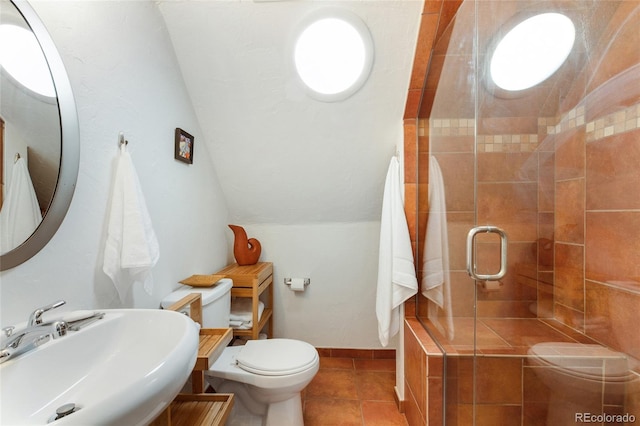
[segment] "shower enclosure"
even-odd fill
[[[416,316],[444,352],[443,417],[446,425],[502,425],[640,424],[640,169],[640,1],[462,1],[450,25],[436,39],[429,64],[418,124],[418,187],[417,265],[422,287],[416,303]],[[497,55],[509,48],[502,63]]]

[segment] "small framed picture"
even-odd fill
[[[175,128],[175,159],[189,164],[193,164],[194,138],[192,135],[185,131],[179,128]]]

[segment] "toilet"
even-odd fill
[[[533,345],[529,350],[527,361],[539,379],[549,390],[549,399],[547,425],[553,425],[578,424],[577,414],[584,413],[598,414],[603,412],[605,406],[625,406],[625,396],[636,391],[640,385],[638,377],[634,372],[640,370],[640,361],[632,355],[638,353],[637,340],[626,338],[624,331],[628,329],[627,318],[621,315],[611,315],[609,319],[596,317],[589,325],[594,336],[607,336],[608,341],[615,344],[617,350],[598,344],[584,344],[569,342],[544,342]],[[622,299],[627,297],[624,292],[611,292],[608,297],[609,310],[614,313],[623,303]]]
[[[536,368],[532,369],[549,390],[549,402],[547,418],[547,425],[574,424],[578,413],[603,413],[603,400],[612,405],[624,405],[625,391],[631,382],[638,378],[631,372],[630,359],[626,354],[612,350],[596,344],[585,344],[561,342],[546,342],[533,345],[529,351],[528,364]]]
[[[236,401],[228,424],[233,425],[303,426],[301,392],[311,381],[319,369],[319,357],[315,348],[306,342],[290,339],[276,338],[261,340],[248,340],[243,346],[228,346],[205,374],[206,381],[219,393],[235,393]],[[230,279],[222,279],[211,287],[184,287],[168,295],[162,302],[162,307],[166,308],[190,293],[202,293],[202,306],[203,328],[228,328],[231,305],[230,291],[233,283]]]
[[[161,303],[161,307],[165,309],[192,293],[201,293],[202,309],[203,326],[207,328],[225,328],[229,327],[230,314],[231,310],[231,298],[230,293],[233,283],[231,279],[226,278],[220,280],[211,287],[198,287],[182,286],[164,298]],[[186,306],[181,312],[189,315],[189,307]]]

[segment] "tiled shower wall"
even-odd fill
[[[548,117],[541,127],[547,126],[545,139],[553,143],[553,151],[547,160],[554,165],[554,269],[553,314],[555,318],[607,346],[640,359],[640,335],[634,325],[640,322],[640,166],[640,4],[636,2],[622,2],[601,39],[609,41],[598,46],[565,102],[566,108],[553,123]]]
[[[427,71],[430,62],[435,41],[440,37],[453,18],[463,0],[425,0],[424,5],[404,117],[404,145],[405,211],[410,232],[414,253],[418,242],[417,229],[418,221],[425,222],[424,207],[418,207],[418,190],[425,191],[426,183],[418,183],[418,176],[428,176],[428,170],[419,171],[419,164],[428,164],[417,158],[424,154],[419,150],[417,125],[419,112],[427,112],[436,92],[425,87]],[[425,330],[415,317],[415,302],[411,299],[405,304],[406,310],[404,357],[405,370],[404,399],[400,404],[410,425],[443,424],[443,360],[441,352]],[[419,201],[425,205],[426,198],[421,197]]]
[[[618,218],[627,202],[629,213],[633,213],[635,186],[640,180],[638,169],[637,144],[640,119],[640,105],[635,104],[600,117],[593,117],[587,123],[584,105],[571,109],[561,117],[540,118],[531,127],[537,126],[537,133],[513,134],[479,134],[475,137],[476,151],[474,156],[475,119],[419,119],[419,141],[431,141],[429,150],[420,151],[426,156],[429,152],[437,158],[443,169],[448,203],[452,278],[457,304],[455,316],[473,316],[473,287],[465,271],[464,247],[457,247],[455,242],[465,242],[464,234],[474,224],[474,211],[477,207],[478,223],[503,223],[513,243],[509,246],[511,274],[507,275],[499,292],[478,293],[478,315],[482,317],[551,317],[555,315],[569,325],[584,333],[583,323],[587,321],[584,304],[586,267],[582,260],[585,247],[586,226],[607,226],[602,221],[620,226],[626,224],[628,229],[612,229],[595,234],[589,241],[592,245],[592,264],[603,258],[605,242],[599,239],[607,235],[618,235],[627,241],[610,254],[620,264],[617,271],[602,278],[609,287],[620,287],[631,291],[632,301],[640,286],[634,279],[639,272],[633,269],[640,259],[634,247],[639,237],[632,214],[619,220],[607,220],[614,212]],[[479,205],[474,206],[474,164],[477,160]],[[600,220],[584,221],[596,213]],[[554,251],[556,277],[554,282]]]
[[[613,41],[596,48],[582,74],[576,78],[572,92],[563,100],[564,110],[556,117],[538,117],[522,131],[522,118],[502,120],[505,130],[482,134],[482,125],[471,118],[455,117],[437,120],[414,120],[410,114],[405,117],[405,145],[407,213],[410,223],[426,223],[429,134],[448,140],[448,153],[432,143],[432,155],[439,149],[442,158],[455,153],[459,171],[458,182],[470,179],[464,173],[464,161],[473,161],[474,142],[480,176],[478,186],[482,186],[481,169],[492,170],[491,164],[512,164],[521,171],[519,188],[530,192],[535,204],[524,206],[517,214],[534,215],[515,231],[521,236],[522,247],[513,251],[521,254],[519,273],[513,279],[519,289],[508,298],[481,294],[478,309],[482,316],[525,316],[552,317],[607,346],[640,359],[640,336],[635,325],[640,322],[640,80],[640,7],[637,2],[623,2],[611,20],[603,38]],[[407,399],[407,418],[416,420],[414,424],[441,424],[436,395],[442,392],[442,373],[436,368],[440,355],[428,336],[423,335],[418,322],[408,318],[405,350]],[[640,414],[640,402],[637,391],[628,393],[624,411]],[[515,390],[528,380],[530,374],[524,369],[513,372]],[[469,209],[451,218],[452,233],[456,232],[456,220],[462,225],[469,221]],[[531,169],[521,168],[522,161],[536,156]],[[454,194],[452,202],[464,203],[466,196]],[[530,243],[541,242],[538,252],[532,252]],[[429,104],[428,86],[421,103]],[[421,243],[413,225],[414,244]],[[467,383],[469,378],[456,376],[457,381]],[[410,197],[419,193],[418,202],[412,203]],[[497,176],[486,175],[487,183]],[[480,130],[474,141],[474,130]],[[492,410],[490,403],[483,409]],[[532,262],[536,268],[526,268]],[[464,294],[453,297],[471,297]]]

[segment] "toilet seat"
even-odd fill
[[[603,362],[606,363],[606,381],[625,381],[629,375],[629,368],[627,356],[623,353],[617,352],[596,344],[587,344],[556,342],[547,342],[533,345],[529,352],[537,362],[550,367],[558,368],[566,374],[589,380],[601,381],[603,379],[602,372]]]
[[[291,339],[268,339],[266,340],[250,340],[245,344],[237,355],[235,360],[238,367],[250,373],[266,376],[281,376],[299,373],[308,369],[316,363],[318,357],[316,349],[311,345],[305,342]]]

